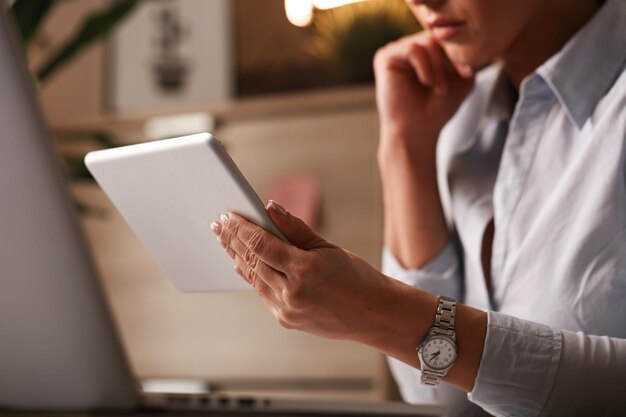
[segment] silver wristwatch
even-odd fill
[[[456,338],[456,334],[454,328],[455,323],[456,303],[454,299],[443,296],[439,296],[438,301],[438,305],[434,324],[425,339],[417,348],[417,352],[422,366],[421,379],[421,383],[433,386],[437,386],[441,378],[445,376],[449,370],[454,364],[457,357]]]

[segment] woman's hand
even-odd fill
[[[437,305],[437,298],[431,294],[404,284],[383,275],[358,257],[319,237],[300,220],[287,212],[275,202],[269,202],[268,213],[274,222],[292,244],[286,243],[264,229],[232,213],[228,213],[210,226],[234,262],[237,272],[258,291],[269,310],[284,328],[296,329],[327,338],[350,340],[366,344],[415,367],[420,366],[415,348],[424,338],[433,322]],[[455,365],[446,377],[447,381],[468,391],[472,389],[482,354],[487,320],[484,312],[459,304],[457,308],[457,344],[462,347]]]
[[[472,69],[466,66],[452,64],[441,47],[431,37],[427,30],[400,39],[385,46],[378,51],[374,60],[374,67],[376,79],[376,94],[381,126],[381,140],[400,138],[405,138],[432,146],[436,141],[442,128],[454,114],[463,100],[472,89],[474,75]]]
[[[357,256],[319,237],[299,219],[291,215],[275,202],[269,202],[268,212],[274,222],[292,244],[287,244],[262,228],[231,212],[222,216],[221,220],[212,224],[212,229],[230,256],[234,259],[236,271],[258,291],[269,310],[283,327],[300,330],[323,337],[338,339],[347,339],[375,345],[378,335],[394,325],[394,318],[389,316],[398,309],[398,283],[383,275]]]
[[[437,181],[436,150],[440,131],[454,114],[473,87],[473,71],[463,66],[454,66],[446,56],[444,50],[425,32],[405,37],[382,48],[377,52],[374,62],[377,101],[380,119],[380,136],[378,159],[383,188],[385,244],[405,268],[420,268],[436,256],[450,238],[440,198]]]

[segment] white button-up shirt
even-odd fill
[[[407,401],[439,401],[449,404],[449,415],[481,414],[475,404],[497,416],[626,415],[626,0],[608,0],[590,21],[556,54],[522,82],[518,100],[496,65],[480,73],[474,91],[441,133],[438,151],[439,184],[446,213],[454,229],[454,239],[429,264],[418,270],[406,270],[386,248],[383,254],[383,272],[406,283],[437,294],[448,295],[489,312],[485,349],[473,392],[466,396],[445,385],[437,390],[419,385],[419,371],[390,358],[391,368]],[[493,218],[495,226],[491,264],[491,290],[487,287],[481,264],[482,241],[485,229]]]

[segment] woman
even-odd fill
[[[235,262],[237,271],[254,286],[281,325],[330,338],[348,339],[369,345],[388,355],[406,400],[435,398],[449,405],[448,415],[469,415],[482,409],[494,415],[613,415],[626,413],[626,400],[620,382],[626,378],[626,182],[625,144],[626,132],[626,2],[619,0],[412,0],[408,5],[426,30],[381,48],[374,61],[380,122],[379,162],[384,192],[385,226],[383,274],[352,254],[322,239],[273,201],[268,206],[269,215],[293,244],[288,244],[230,212],[211,226]]]

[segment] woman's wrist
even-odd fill
[[[377,155],[379,165],[383,168],[390,164],[394,166],[404,161],[416,167],[424,166],[424,164],[435,164],[436,158],[437,136],[415,133],[392,131],[381,129],[380,138]]]
[[[418,147],[435,144],[439,136],[441,128],[432,128],[428,126],[419,125],[413,121],[410,123],[403,123],[381,120],[379,131],[381,143],[390,142],[390,143],[399,142],[403,142],[410,146]]]
[[[488,320],[486,312],[460,303],[457,307],[455,328],[456,332],[458,355],[455,365],[451,368],[444,380],[462,389],[467,392],[472,392],[482,358],[486,336]]]
[[[368,330],[357,337],[355,341],[366,344],[417,369],[422,369],[416,348],[426,337],[434,323],[438,300],[436,295],[407,285],[383,275],[383,279],[388,280],[386,288],[378,293],[379,302],[366,320],[368,324]],[[482,357],[487,329],[487,316],[486,312],[458,303],[455,324],[458,356],[455,364],[443,380],[468,392],[473,388]]]
[[[419,362],[415,348],[425,337],[431,325],[430,320],[435,314],[437,306],[437,300],[435,296],[427,292],[416,289],[387,276],[381,275],[381,280],[384,280],[383,288],[379,289],[376,294],[376,305],[369,312],[369,317],[365,318],[366,325],[363,332],[357,336],[355,341],[366,344],[388,355],[403,361],[415,367],[419,367]]]

